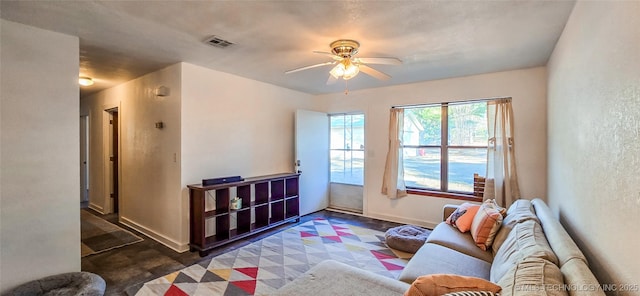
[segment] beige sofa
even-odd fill
[[[454,274],[482,278],[500,285],[503,289],[500,295],[604,295],[597,280],[589,269],[586,259],[562,226],[553,216],[547,205],[540,199],[530,200],[518,200],[508,209],[507,214],[491,248],[485,251],[477,247],[469,233],[463,233],[443,222],[436,226],[425,243],[408,263],[397,281],[333,261],[326,261],[309,270],[306,274],[282,287],[273,295],[300,295],[301,291],[308,295],[320,296],[325,295],[334,295],[337,291],[341,295],[402,295],[416,278],[422,275],[437,274]],[[456,206],[445,206],[444,219],[455,210]]]

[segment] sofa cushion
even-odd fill
[[[427,242],[416,253],[405,267],[398,280],[411,284],[418,276],[443,273],[448,274],[453,274],[489,279],[491,264],[483,260],[470,256],[440,245]]]
[[[534,199],[532,202],[539,220],[543,228],[549,243],[559,260],[559,266],[563,265],[567,262],[574,258],[582,260],[588,264],[587,259],[572,239],[564,228],[552,213],[548,206],[541,199]]]
[[[490,277],[491,281],[496,282],[500,280],[511,268],[523,259],[532,257],[545,259],[557,265],[558,260],[553,251],[546,240],[545,235],[540,224],[533,220],[528,220],[521,223],[516,224],[496,254],[491,269],[491,273]]]
[[[492,202],[489,201],[482,204],[473,220],[471,230],[471,234],[477,246],[486,251],[493,244],[493,240],[501,225],[503,217],[499,210],[494,207]]]
[[[567,295],[564,286],[563,276],[558,267],[553,263],[541,258],[526,258],[512,267],[498,283],[502,288],[501,296],[524,295],[545,295],[552,296]]]
[[[530,201],[526,200],[517,200],[510,208],[503,220],[501,227],[498,231],[494,239],[492,246],[493,253],[495,254],[504,242],[507,237],[515,225],[522,222],[529,220],[539,221],[534,211]]]
[[[401,295],[408,289],[410,285],[396,280],[332,260],[325,260],[312,268],[305,273],[269,295],[276,296],[292,296],[305,295],[324,296],[343,295],[347,292],[352,295],[381,295],[396,296]]]
[[[601,288],[600,284],[584,261],[577,258],[575,258],[563,264],[560,269],[564,277],[564,281],[568,290],[569,295],[574,296],[579,296],[588,295],[592,296],[599,295],[603,296],[606,294],[599,288]]]
[[[404,296],[420,296],[441,295],[453,292],[472,291],[488,291],[494,293],[500,292],[501,287],[484,279],[479,278],[455,275],[456,274],[432,274],[418,277],[411,285],[411,287],[405,292]]]
[[[485,261],[491,263],[493,260],[493,255],[491,252],[485,251],[477,247],[473,239],[469,233],[462,233],[446,223],[439,223],[434,229],[427,239],[427,242],[437,244]]]
[[[523,199],[519,199],[515,201],[514,201],[507,211],[507,215],[508,215],[517,211],[521,211],[525,210],[534,213],[534,209],[533,205],[530,200]]]

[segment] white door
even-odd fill
[[[296,170],[301,173],[300,178],[299,192],[300,196],[300,215],[304,215],[324,209],[328,207],[329,171],[329,119],[326,113],[317,112],[305,110],[296,110],[295,129],[296,133],[295,138]]]

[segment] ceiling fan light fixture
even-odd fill
[[[92,78],[84,76],[80,76],[82,77],[79,77],[79,84],[83,86],[90,86],[94,84],[94,82]]]
[[[359,72],[359,68],[358,66],[354,64],[349,62],[347,66],[346,66],[342,77],[343,77],[344,80],[348,80],[356,76]]]
[[[356,76],[359,72],[359,67],[353,63],[348,59],[344,59],[343,61],[338,64],[330,71],[330,75],[337,79],[341,77],[345,80],[348,80]]]
[[[333,61],[325,62],[302,67],[284,72],[288,74],[300,71],[333,64],[333,68],[329,72],[329,78],[327,81],[327,85],[333,84],[337,80],[341,78],[346,81],[358,75],[361,69],[367,75],[380,80],[386,80],[392,77],[367,65],[369,64],[399,65],[403,62],[397,58],[391,57],[371,57],[359,58],[354,56],[358,51],[360,43],[354,40],[348,39],[340,39],[330,43],[331,52],[313,51],[313,53],[327,55],[331,57]]]

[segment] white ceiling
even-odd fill
[[[350,90],[368,88],[545,65],[569,17],[575,1],[425,1],[270,1],[2,1],[0,8],[1,18],[80,37],[80,74],[95,78],[96,85],[80,90],[83,95],[116,85],[177,62],[182,61],[312,94],[340,92],[345,88],[343,81],[329,86],[325,84],[331,67],[327,66],[290,74],[283,74],[287,70],[330,60],[327,56],[312,54],[313,50],[330,51],[329,43],[342,38],[358,40],[361,44],[357,57],[398,57],[405,63],[401,66],[377,65],[372,66],[392,76],[391,80],[379,81],[362,73],[348,81]],[[216,48],[202,43],[210,35],[216,35],[236,44],[224,49]]]

